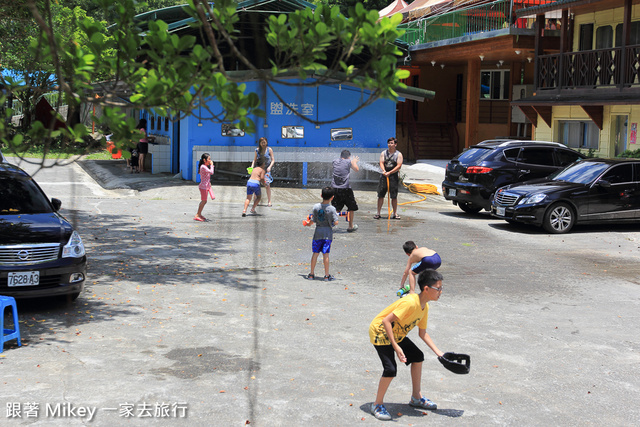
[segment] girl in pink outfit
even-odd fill
[[[206,218],[202,216],[203,209],[207,202],[207,198],[210,194],[211,200],[216,199],[211,186],[211,176],[214,172],[214,166],[210,156],[208,153],[203,153],[199,162],[198,168],[201,179],[199,186],[201,197],[201,201],[199,205],[197,213],[193,219],[197,221],[206,221]]]

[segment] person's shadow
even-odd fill
[[[408,404],[394,403],[384,403],[384,405],[391,416],[393,420],[403,417],[424,417],[431,414],[444,416],[452,418],[456,418],[460,417],[464,414],[464,410],[454,409],[449,408],[445,409],[429,410],[413,407]],[[371,413],[371,406],[373,402],[360,405],[361,410],[371,416],[374,417]]]

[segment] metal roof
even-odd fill
[[[593,2],[593,0],[560,0],[548,3],[520,9],[515,12],[518,17],[530,16],[535,15],[554,10],[567,8],[571,6],[575,6],[587,3]]]
[[[289,13],[308,8],[315,10],[316,6],[303,0],[248,0],[238,3],[237,12],[249,13],[255,12],[267,14],[274,14]],[[146,22],[160,19],[169,25],[169,32],[185,27],[195,22],[194,18],[184,11],[184,7],[189,5],[183,4],[150,11],[136,15],[134,19],[143,30],[146,29]],[[210,1],[209,5],[213,7],[214,3]]]
[[[134,19],[143,33],[147,28],[147,22],[159,19],[167,23],[169,32],[188,31],[191,24],[197,21],[182,9],[189,5],[184,4],[151,11],[136,15]],[[290,13],[307,8],[316,9],[315,5],[302,0],[246,0],[239,3],[236,10],[240,14],[257,13],[267,15],[273,14]],[[404,89],[394,88],[397,94],[403,98],[420,101],[434,98],[435,92],[413,87],[408,87]],[[230,74],[237,74],[236,78],[241,75],[249,79],[257,78],[251,72],[246,70],[230,72]],[[398,38],[393,44],[408,52],[409,45]],[[316,72],[314,75],[308,77],[316,78],[327,77],[320,72]],[[342,79],[347,77],[343,74]],[[208,4],[213,5],[213,1]],[[351,84],[342,82],[342,84]]]
[[[404,89],[398,88],[393,88],[399,97],[421,102],[435,98],[435,92],[429,90],[408,86]],[[341,72],[331,72],[331,77],[328,71],[322,70],[318,70],[306,76],[307,78],[320,79],[327,79],[328,84],[339,83],[346,86],[359,87],[356,82],[344,81],[347,77],[345,73]],[[254,72],[250,70],[244,70],[240,71],[227,71],[228,75],[234,78],[248,81],[253,80],[258,80],[259,76]],[[294,71],[278,74],[278,79],[299,78],[298,72]],[[271,75],[270,70],[264,70],[266,74]],[[355,80],[362,80],[360,77]]]

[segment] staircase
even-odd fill
[[[458,152],[458,146],[459,138],[456,125],[455,116],[455,102],[447,102],[446,122],[416,122],[408,104],[401,111],[401,120],[408,129],[410,143],[414,160],[427,159],[443,159],[447,160],[453,158]]]
[[[450,123],[417,122],[415,125],[415,132],[411,132],[411,139],[414,155],[417,160],[422,159],[452,159],[457,153],[457,142],[454,136],[458,132],[454,125]]]

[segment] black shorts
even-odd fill
[[[147,154],[148,152],[148,143],[143,142],[139,142],[137,145],[137,148],[140,154]]]
[[[394,173],[388,177],[389,179],[389,188],[390,186],[389,193],[391,199],[397,199],[398,190],[399,184],[399,173]],[[387,191],[387,178],[383,174],[380,178],[377,191],[378,193],[378,198],[385,198]]]
[[[339,213],[345,205],[349,211],[358,211],[358,206],[355,199],[353,191],[351,188],[334,188],[335,194],[333,199],[332,204],[336,209]]]
[[[395,351],[391,345],[384,345],[380,346],[374,345],[375,348],[383,365],[383,372],[382,377],[395,377],[397,372],[397,366],[395,358]],[[407,336],[403,340],[398,343],[399,347],[403,350],[404,354],[407,360],[404,365],[409,365],[412,363],[419,363],[424,361],[424,354]]]

